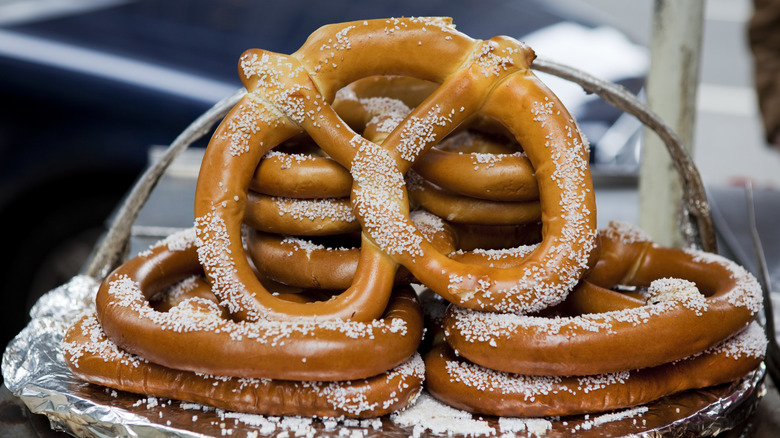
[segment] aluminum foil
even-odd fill
[[[456,436],[518,436],[522,437],[609,436],[670,436],[713,435],[738,426],[751,416],[766,390],[763,383],[766,372],[764,365],[736,383],[677,394],[644,406],[603,414],[558,418],[514,419],[483,418],[442,406],[424,393],[407,412],[383,418],[362,421],[260,416],[230,412],[201,405],[121,392],[80,381],[70,373],[64,362],[60,342],[67,327],[93,305],[98,283],[90,277],[76,276],[68,283],[46,294],[31,311],[32,321],[9,345],[3,356],[2,371],[7,387],[28,406],[32,412],[47,415],[53,428],[76,436],[95,437],[133,436],[180,437],[228,436],[233,437],[335,436],[352,438],[377,436],[397,437],[443,435]]]

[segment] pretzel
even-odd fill
[[[305,135],[289,140],[265,155],[256,169],[249,189],[259,193],[278,197],[314,199],[321,198],[339,198],[349,196],[352,184],[352,177],[346,169],[327,156]],[[386,117],[393,114],[397,117],[406,115],[432,91],[435,84],[413,78],[397,76],[375,76],[359,80],[340,90],[332,106],[338,113],[352,128],[362,132],[377,117]]]
[[[261,379],[215,376],[173,369],[158,365],[122,350],[105,336],[95,314],[84,315],[66,333],[62,344],[66,362],[75,376],[86,381],[124,391],[204,404],[229,410],[266,415],[294,415],[324,417],[346,417],[367,418],[379,416],[401,409],[413,401],[421,391],[424,371],[422,360],[416,353],[410,358],[394,368],[378,375],[359,380],[327,382]]]
[[[119,267],[102,282],[96,297],[97,313],[106,335],[121,348],[155,363],[175,369],[224,376],[301,380],[337,380],[360,379],[380,374],[408,359],[415,351],[422,337],[423,317],[414,293],[406,289],[396,290],[389,302],[375,302],[368,293],[343,294],[331,300],[351,299],[358,308],[383,307],[384,319],[365,322],[345,320],[296,319],[281,321],[236,322],[213,315],[190,317],[186,314],[153,311],[148,300],[166,287],[191,276],[202,274],[194,243],[194,230],[170,238]],[[315,313],[324,302],[303,303],[275,296],[279,307],[304,308],[300,313]],[[385,280],[367,279],[371,282],[392,284],[394,271],[385,273]]]
[[[275,197],[259,194],[251,191],[247,193],[246,212],[244,219],[244,224],[261,231],[283,234],[317,236],[349,233],[360,230],[360,225],[353,213],[351,204],[347,198],[300,199]]]
[[[253,49],[242,54],[239,70],[248,93],[221,123],[207,148],[196,191],[195,212],[201,262],[216,294],[238,318],[253,320],[280,313],[244,258],[240,235],[249,183],[261,158],[282,142],[305,130],[327,155],[349,170],[353,180],[351,196],[356,216],[368,241],[361,246],[374,245],[393,261],[406,267],[418,280],[451,301],[467,307],[507,311],[533,311],[559,303],[587,270],[595,257],[595,202],[588,166],[588,152],[571,117],[554,95],[534,77],[528,66],[535,55],[529,48],[505,36],[477,42],[454,30],[447,18],[405,18],[361,21],[324,26],[314,33],[299,50],[289,56]],[[500,121],[522,146],[537,175],[544,229],[542,243],[520,265],[505,269],[467,265],[451,260],[426,241],[409,218],[403,174],[435,143],[477,112]],[[355,80],[377,75],[403,75],[439,83],[440,87],[406,116],[379,146],[355,133],[330,105],[337,91]],[[343,314],[334,305],[331,314]]]
[[[762,294],[758,282],[748,271],[723,257],[699,251],[663,247],[653,243],[643,232],[628,224],[613,221],[601,234],[601,257],[596,265],[565,303],[569,316],[553,317],[510,314],[490,314],[451,307],[444,320],[447,341],[458,353],[471,361],[492,369],[520,374],[557,376],[608,373],[631,369],[651,367],[681,359],[716,345],[748,325],[762,307]],[[523,257],[522,251],[506,252],[497,251],[490,254],[490,264],[515,263],[512,258]],[[649,288],[645,294],[633,296],[610,290],[617,285]]]
[[[538,186],[532,165],[523,153],[507,146],[505,141],[497,141],[473,131],[464,131],[446,139],[437,147],[432,148],[415,162],[414,170],[426,180],[446,190],[463,195],[493,201],[531,201],[539,199]]]
[[[293,287],[335,290],[348,288],[357,271],[360,255],[360,249],[349,242],[357,240],[347,235],[334,236],[326,240],[318,241],[309,240],[296,236],[287,236],[254,231],[247,233],[246,241],[247,253],[260,273],[267,278]],[[457,239],[451,228],[440,219],[423,210],[418,210],[412,213],[412,220],[425,237],[442,253],[454,253]],[[395,285],[409,284],[415,280],[406,269],[399,269],[396,275]]]
[[[541,219],[541,210],[538,200],[527,202],[515,202],[493,201],[459,195],[436,186],[418,175],[413,170],[407,173],[407,187],[410,198],[417,204],[436,215],[453,222],[489,225],[508,225],[537,222]]]
[[[678,392],[737,381],[758,367],[764,355],[767,341],[762,329],[755,323],[737,335],[707,350],[683,359],[649,368],[586,376],[531,376],[494,371],[469,362],[456,354],[446,343],[440,343],[425,356],[426,372],[425,387],[434,397],[456,408],[487,415],[522,417],[562,416],[592,413],[641,405]]]
[[[262,194],[278,197],[314,199],[348,197],[352,186],[352,181],[350,173],[336,162],[327,156],[322,156],[322,150],[310,144],[311,140],[305,137],[286,142],[278,148],[270,151],[265,155],[255,170],[253,177],[250,182],[250,190]]]

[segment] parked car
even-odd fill
[[[562,22],[578,23],[592,29],[590,24],[536,1],[494,0],[378,1],[364,2],[333,0],[327,2],[234,0],[221,2],[206,0],[153,1],[85,0],[61,3],[33,0],[0,3],[0,210],[4,248],[0,272],[4,297],[2,346],[26,324],[29,309],[42,293],[64,282],[79,271],[114,208],[147,163],[148,147],[168,143],[202,112],[240,86],[235,66],[242,51],[255,46],[287,54],[297,49],[314,29],[329,22],[408,15],[452,15],[459,30],[479,39],[501,34],[520,37]],[[601,107],[584,105],[579,122],[584,126],[611,126],[619,113]],[[635,88],[641,85],[640,75],[626,78]],[[592,141],[601,134],[588,134]]]

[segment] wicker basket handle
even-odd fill
[[[153,189],[175,158],[180,154],[190,145],[210,132],[212,126],[223,118],[229,111],[247,92],[242,88],[218,102],[189,125],[167,148],[160,158],[149,167],[136,182],[121,204],[109,229],[95,249],[91,258],[84,270],[84,274],[101,280],[112,270],[120,265],[127,256],[131,236],[132,226]]]

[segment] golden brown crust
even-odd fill
[[[352,186],[352,178],[347,170],[330,158],[306,154],[297,154],[280,152],[272,152],[265,156],[258,166],[250,183],[250,189],[256,192],[272,196],[280,197],[314,199],[348,197]]]
[[[602,258],[565,304],[573,314],[569,316],[551,317],[478,313],[452,307],[446,315],[444,324],[448,342],[462,355],[472,361],[496,370],[533,375],[577,375],[603,373],[654,366],[680,359],[712,347],[747,326],[761,307],[761,293],[757,281],[747,271],[722,257],[695,251],[659,247],[639,236],[638,231],[614,224],[602,233]],[[620,279],[619,284],[652,287],[643,301],[607,290],[619,282],[603,283],[604,279]]]
[[[333,382],[317,382],[227,377],[198,374],[157,365],[123,351],[105,337],[95,317],[87,315],[75,323],[66,333],[63,343],[66,362],[74,375],[86,381],[125,391],[199,403],[235,411],[269,415],[293,415],[327,417],[351,417],[364,418],[380,416],[405,407],[416,398],[422,388],[423,368],[421,359],[416,355],[389,371],[364,379]]]
[[[437,186],[428,181],[417,176],[407,175],[408,181],[407,188],[411,201],[430,212],[451,222],[481,225],[513,225],[537,222],[541,219],[541,210],[538,200],[525,202],[493,201],[460,195]]]
[[[372,302],[370,294],[358,293],[346,298],[358,301],[356,308],[362,311],[369,307],[382,307],[382,319],[367,322],[332,320],[321,318],[280,321],[235,322],[221,318],[221,312],[192,316],[153,311],[147,300],[162,289],[182,279],[201,272],[193,245],[181,245],[173,249],[164,243],[127,262],[107,277],[101,285],[96,298],[96,306],[101,325],[109,338],[122,348],[156,363],[172,368],[219,375],[306,380],[342,380],[376,375],[406,360],[416,349],[422,337],[423,317],[414,293],[403,289],[396,292],[388,302]],[[317,314],[317,309],[344,298],[340,295],[325,302],[296,302],[274,296],[278,309],[293,308],[297,314]],[[355,357],[366,352],[371,352],[369,361]],[[392,287],[393,272],[388,277]]]
[[[493,310],[534,311],[560,302],[589,267],[595,242],[595,203],[587,162],[587,148],[570,116],[550,91],[534,78],[528,67],[534,56],[532,50],[510,38],[497,37],[487,41],[475,41],[456,31],[443,19],[408,18],[393,20],[373,20],[327,26],[315,32],[297,52],[290,56],[250,49],[241,57],[240,72],[249,94],[221,124],[208,149],[196,193],[196,226],[208,259],[224,261],[203,266],[221,300],[243,302],[241,317],[255,318],[270,310],[262,304],[264,293],[240,255],[239,233],[248,183],[262,155],[283,140],[303,130],[332,158],[350,170],[354,182],[351,198],[363,230],[378,248],[439,294],[460,305]],[[438,252],[423,239],[407,215],[409,210],[402,177],[418,157],[480,110],[502,122],[523,146],[540,184],[545,231],[542,243],[522,266],[503,269],[463,265]],[[338,89],[360,78],[387,74],[404,75],[441,83],[440,87],[414,108],[378,146],[357,135],[330,105]],[[368,64],[359,56],[380,51],[384,56]],[[336,33],[343,43],[332,43]],[[443,62],[428,62],[434,56]],[[231,282],[223,273],[230,270]],[[330,50],[319,50],[327,43]]]
[[[332,290],[345,289],[350,286],[358,266],[360,249],[352,246],[327,247],[299,238],[259,232],[248,232],[247,237],[247,252],[261,273],[272,280],[294,287]]]
[[[349,233],[360,230],[360,225],[353,213],[349,198],[336,198],[306,199],[273,197],[249,191],[247,195],[246,212],[243,223],[250,227],[264,232],[304,236],[320,236]]]
[[[409,17],[357,21],[326,25],[314,32],[293,56],[310,72],[317,87],[327,101],[332,101],[336,92],[345,86],[359,79],[377,75],[407,76],[434,82],[441,83],[449,73],[458,69],[466,59],[474,42],[471,38],[457,31],[448,17]],[[348,43],[334,47],[333,41],[336,34],[343,35]],[[348,50],[350,56],[341,57]],[[327,46],[330,50],[319,50]],[[382,57],[376,57],[376,53],[381,53]],[[436,62],[430,62],[435,56]]]
[[[430,149],[415,162],[414,170],[426,180],[446,190],[467,196],[494,201],[531,201],[539,199],[538,186],[531,163],[523,154],[506,146],[509,142],[505,141],[501,142],[465,131],[444,141],[437,147]]]
[[[433,396],[454,407],[481,414],[514,417],[560,416],[599,412],[645,404],[667,395],[690,389],[701,388],[736,381],[758,367],[763,357],[766,340],[760,327],[755,326],[715,348],[684,359],[650,368],[590,376],[561,377],[541,376],[528,376],[499,372],[481,367],[455,355],[454,351],[445,343],[440,344],[425,356],[426,368],[426,388]]]

